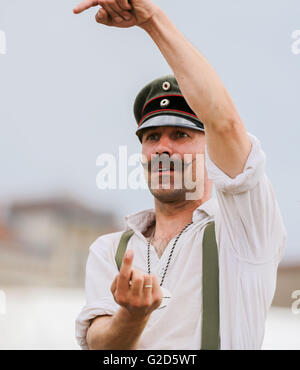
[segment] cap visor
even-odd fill
[[[184,127],[198,130],[204,132],[204,129],[198,126],[193,122],[185,118],[176,116],[174,115],[161,115],[153,117],[150,118],[141,125],[136,132],[137,133],[142,130],[146,128],[152,127],[167,126],[171,126]]]

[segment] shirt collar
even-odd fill
[[[204,212],[209,216],[213,218],[214,218],[218,208],[218,204],[216,198],[211,198],[205,202],[195,209],[193,213],[193,220],[194,222],[194,217],[196,217],[196,215],[202,212]]]
[[[126,231],[131,229],[137,232],[142,233],[155,221],[155,211],[152,207],[151,209],[147,209],[136,213],[125,216]],[[195,209],[193,213],[193,222],[197,222],[203,219],[208,217],[213,219],[218,207],[217,201],[215,198],[211,198],[205,202]]]

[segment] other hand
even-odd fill
[[[151,20],[159,8],[152,0],[84,0],[74,8],[73,13],[78,14],[94,6],[101,6],[95,17],[97,22],[105,25],[126,28],[131,27],[136,25],[142,27]]]

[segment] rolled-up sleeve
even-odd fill
[[[109,235],[106,235],[99,238],[90,246],[88,259],[86,266],[86,279],[85,283],[86,303],[76,319],[75,326],[75,335],[78,343],[82,349],[88,349],[86,339],[87,331],[93,318],[102,315],[114,315],[120,306],[116,303],[110,290],[111,285],[115,277],[118,272],[117,267],[113,260],[114,249]]]
[[[227,232],[230,242],[230,247],[239,258],[251,263],[263,263],[268,261],[275,257],[278,263],[281,258],[286,242],[286,233],[282,218],[272,185],[265,172],[266,158],[265,154],[262,149],[260,142],[255,136],[248,133],[252,146],[246,163],[243,172],[234,178],[231,178],[215,165],[211,159],[206,148],[206,165],[209,178],[215,186],[216,194],[220,209],[220,218],[218,221],[223,232]]]

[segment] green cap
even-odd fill
[[[144,129],[149,127],[168,126],[186,127],[204,132],[204,124],[199,120],[186,101],[179,88],[177,81],[173,75],[167,75],[154,80],[145,86],[138,94],[134,103],[134,114],[138,127],[136,134],[142,143],[142,134]]]

